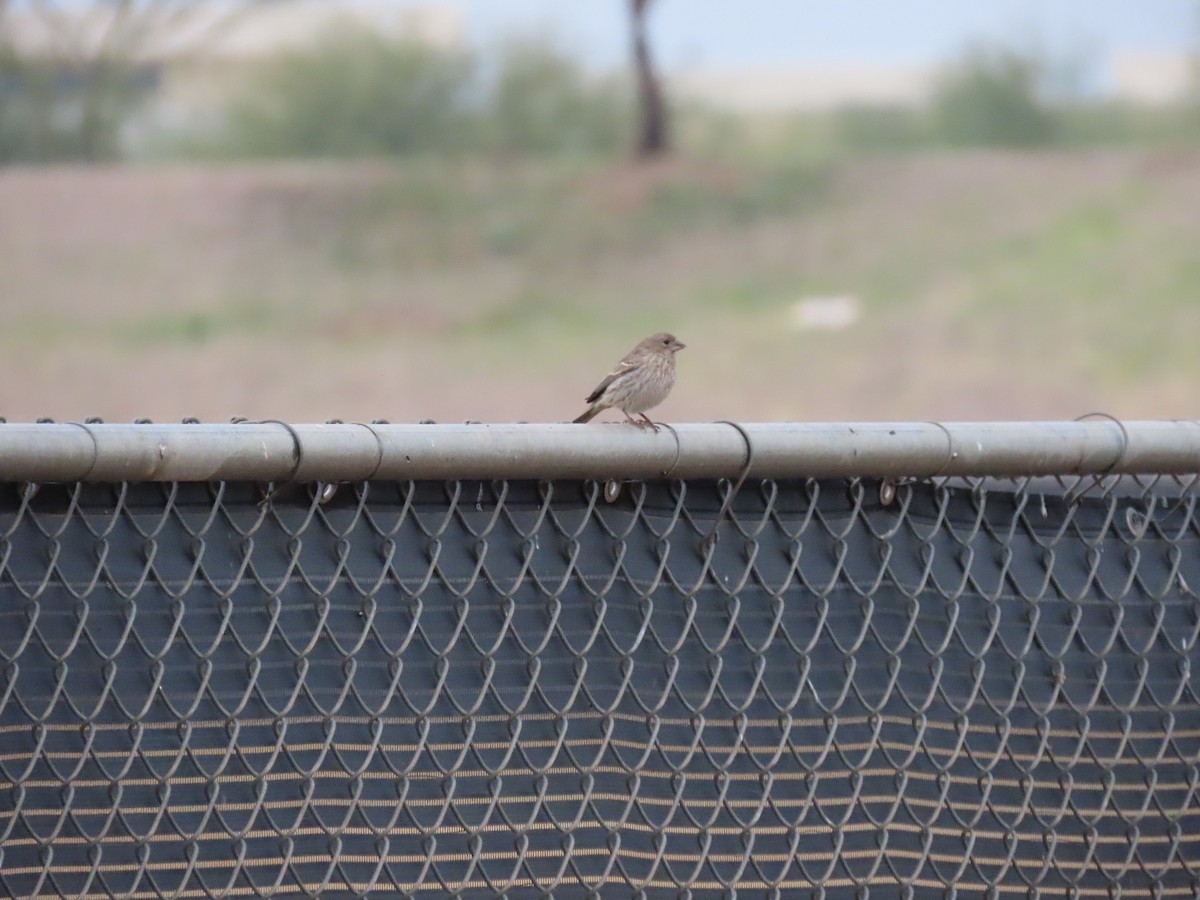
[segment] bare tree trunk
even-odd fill
[[[645,12],[652,0],[631,0],[633,51],[639,102],[639,125],[635,150],[638,157],[649,158],[667,153],[670,144],[666,108],[660,84],[653,65],[646,33]]]

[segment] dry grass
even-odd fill
[[[1195,337],[1200,325],[1200,155],[961,155],[859,163],[825,169],[745,168],[681,162],[656,167],[445,163],[206,168],[6,170],[0,179],[0,413],[11,419],[224,418],[566,420],[598,377],[643,333],[667,327],[687,341],[679,386],[659,414],[672,420],[1059,418],[1101,409],[1125,417],[1195,416]],[[813,294],[858,296],[866,313],[857,325],[839,332],[796,331],[790,320],[792,303]]]

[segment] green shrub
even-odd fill
[[[343,157],[477,151],[524,155],[601,154],[613,152],[627,143],[632,103],[614,80],[591,80],[564,52],[544,43],[515,42],[501,48],[487,78],[475,54],[436,48],[412,41],[391,39],[365,29],[347,27],[311,46],[284,52],[260,65],[248,78],[224,115],[226,135],[224,151],[233,155]]]
[[[494,85],[487,96],[487,143],[490,149],[507,153],[558,154],[586,154],[611,153],[628,144],[632,111],[631,100],[614,80],[592,80],[565,53],[542,42],[523,41],[508,44],[501,53]]]
[[[1077,106],[1063,111],[1059,144],[1071,147],[1112,146],[1149,147],[1179,145],[1194,145],[1200,141],[1200,116],[1195,107],[1186,102],[1160,105],[1143,105],[1127,102],[1110,101]]]
[[[468,143],[470,123],[466,108],[474,64],[468,55],[440,50],[412,40],[395,40],[364,28],[344,26],[309,47],[286,51],[262,63],[235,98],[227,115],[228,148],[232,153],[259,156],[348,157],[459,150]]]
[[[843,107],[835,112],[838,146],[850,151],[889,152],[911,150],[926,146],[930,143],[930,134],[926,116],[922,110],[898,105],[877,105],[860,104]]]
[[[976,45],[948,70],[935,94],[933,106],[934,131],[939,140],[950,145],[971,146],[1034,147],[1048,145],[1055,140],[1058,125],[1055,112],[1043,98],[1047,66],[1037,54],[1003,46]]]

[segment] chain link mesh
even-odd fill
[[[634,482],[611,494],[598,482],[383,482],[270,492],[247,482],[0,487],[0,891],[18,897],[562,893],[841,895],[1195,896],[1200,888],[1200,699],[1197,695],[1200,563],[1194,482],[1151,478],[1078,482],[927,481],[892,487],[861,480],[729,481]]]

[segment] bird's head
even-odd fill
[[[673,354],[685,348],[687,345],[679,341],[674,335],[664,332],[657,333],[645,339],[642,344],[647,350],[651,349],[661,352],[665,351]]]

